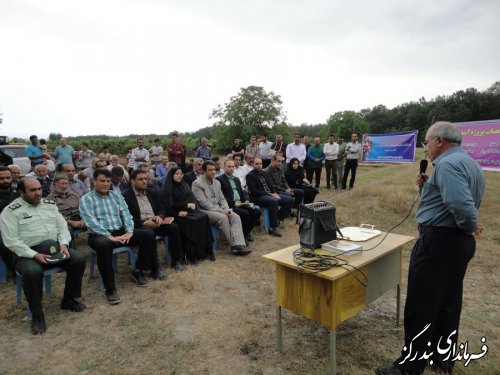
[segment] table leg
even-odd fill
[[[336,373],[336,332],[332,330],[331,332],[330,330],[330,375],[335,375]]]
[[[277,338],[278,352],[281,353],[282,353],[282,325],[281,306],[278,306],[277,309]]]
[[[400,324],[400,307],[401,301],[400,288],[400,284],[397,284],[397,303],[396,320],[396,325],[399,326]]]

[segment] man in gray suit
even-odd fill
[[[214,162],[210,160],[203,162],[202,168],[204,172],[203,176],[193,182],[192,187],[193,194],[199,203],[201,210],[209,216],[210,223],[216,225],[223,233],[225,238],[230,244],[233,255],[248,255],[251,251],[246,246],[240,217],[230,209],[228,204],[221,189],[220,182],[215,179],[216,173]]]

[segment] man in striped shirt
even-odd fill
[[[90,233],[89,238],[89,245],[97,252],[97,263],[105,288],[105,296],[108,303],[116,304],[121,302],[115,286],[114,271],[112,265],[112,252],[114,248],[122,246],[139,246],[136,268],[131,275],[132,279],[140,286],[147,286],[144,271],[150,269],[152,278],[159,273],[159,269],[151,269],[151,265],[154,252],[156,252],[156,243],[154,233],[150,230],[138,228],[134,229],[133,220],[123,196],[118,192],[110,190],[111,180],[111,172],[106,169],[96,169],[94,173],[94,190],[83,196],[80,202],[80,213]]]

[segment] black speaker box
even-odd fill
[[[334,206],[327,202],[321,201],[303,205],[300,206],[299,227],[300,245],[307,248],[313,249],[320,248],[322,243],[328,242],[336,239],[336,210]]]

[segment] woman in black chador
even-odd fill
[[[212,246],[213,242],[213,238],[208,215],[199,210],[197,202],[189,186],[186,182],[182,181],[183,173],[181,169],[177,167],[173,167],[168,172],[162,191],[162,200],[166,210],[167,214],[175,217],[175,222],[180,228],[183,241],[183,246],[189,263],[195,263],[200,260],[206,259],[215,260]]]

